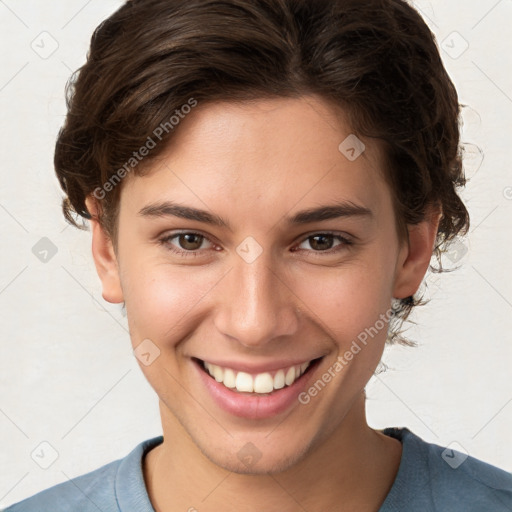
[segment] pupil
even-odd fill
[[[199,247],[194,247],[194,244],[193,239],[196,238],[200,238],[200,236],[199,235],[191,234],[183,234],[185,235],[181,235],[181,241],[185,242],[181,244],[184,249],[193,250],[195,250]],[[195,244],[196,246],[197,244],[197,240]],[[192,241],[189,240],[192,239]],[[200,242],[199,245],[200,247]]]
[[[316,235],[313,237],[314,243],[313,241],[312,247],[315,247],[315,244],[317,249],[330,249],[332,246],[332,238],[328,235]],[[317,244],[316,240],[318,239],[323,239],[324,243]],[[326,243],[325,241],[326,239],[327,241]]]

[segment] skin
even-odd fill
[[[99,223],[92,219],[93,253],[105,300],[115,303],[125,302],[133,348],[147,338],[158,346],[161,356],[141,370],[159,397],[164,442],[149,453],[144,462],[144,475],[150,498],[156,511],[257,511],[317,511],[338,510],[377,511],[393,484],[400,462],[402,444],[366,425],[364,388],[379,363],[385,345],[386,329],[382,329],[306,406],[296,401],[286,412],[264,420],[251,420],[232,416],[214,404],[199,378],[190,358],[232,360],[259,363],[296,358],[306,361],[323,356],[312,383],[329,369],[359,335],[389,310],[393,298],[403,298],[415,294],[429,265],[440,216],[436,211],[420,224],[408,226],[409,240],[398,240],[391,193],[381,174],[382,155],[375,141],[365,140],[366,152],[351,162],[337,148],[351,132],[340,111],[315,95],[296,99],[267,99],[241,104],[218,102],[199,106],[180,123],[172,143],[143,176],[129,175],[122,184],[117,240],[114,244]],[[285,218],[299,211],[343,200],[367,207],[374,213],[372,217],[344,217],[295,226],[287,225]],[[149,217],[138,214],[143,207],[163,201],[173,201],[221,216],[231,225],[231,229],[171,216]],[[253,237],[264,251],[250,265],[235,251],[245,238]],[[250,441],[262,457],[248,468],[236,454]],[[159,237],[175,235],[178,229],[200,234],[190,245],[176,236],[161,244]],[[311,237],[326,231],[336,232],[323,247]],[[171,248],[198,251],[197,258],[172,253]],[[89,197],[88,209],[95,216],[99,206]],[[350,237],[354,245],[344,245],[335,235]]]

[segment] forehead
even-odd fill
[[[128,205],[132,208],[170,199],[205,209],[217,209],[236,208],[240,215],[257,213],[261,217],[283,216],[286,211],[345,200],[370,207],[380,213],[390,204],[389,190],[383,179],[383,161],[381,149],[375,142],[356,138],[346,121],[343,111],[315,96],[308,97],[263,99],[240,103],[224,102],[200,104],[180,122],[169,145],[158,158],[147,165],[143,176],[128,176],[121,197],[121,210]]]

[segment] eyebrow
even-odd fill
[[[337,218],[350,217],[373,218],[373,212],[364,206],[358,205],[350,201],[343,201],[331,205],[327,205],[301,211],[284,219],[286,224],[293,225],[300,225]],[[232,228],[229,223],[221,217],[207,211],[174,203],[170,201],[166,201],[145,206],[137,213],[141,216],[146,217],[161,217],[172,216],[189,220],[197,221],[219,227],[227,228],[232,231]]]

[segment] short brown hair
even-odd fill
[[[434,252],[442,272],[441,255],[452,240],[469,229],[469,215],[456,190],[465,184],[459,128],[459,106],[457,92],[445,69],[434,36],[417,11],[403,0],[129,0],[94,31],[86,63],[72,76],[67,89],[68,113],[55,147],[55,169],[64,192],[63,211],[69,221],[80,227],[74,216],[90,219],[84,199],[113,180],[138,148],[143,147],[159,125],[168,128],[146,159],[152,160],[170,143],[174,129],[168,122],[171,116],[193,100],[200,103],[215,101],[235,101],[316,94],[342,108],[355,135],[377,138],[386,150],[385,175],[391,188],[400,238],[407,235],[406,225],[422,221],[430,204],[443,208]],[[115,242],[120,186],[111,186],[100,202],[102,224]],[[410,297],[401,300],[391,322],[401,324],[421,299]],[[413,345],[394,329],[387,341]],[[127,169],[141,173],[134,160]]]

